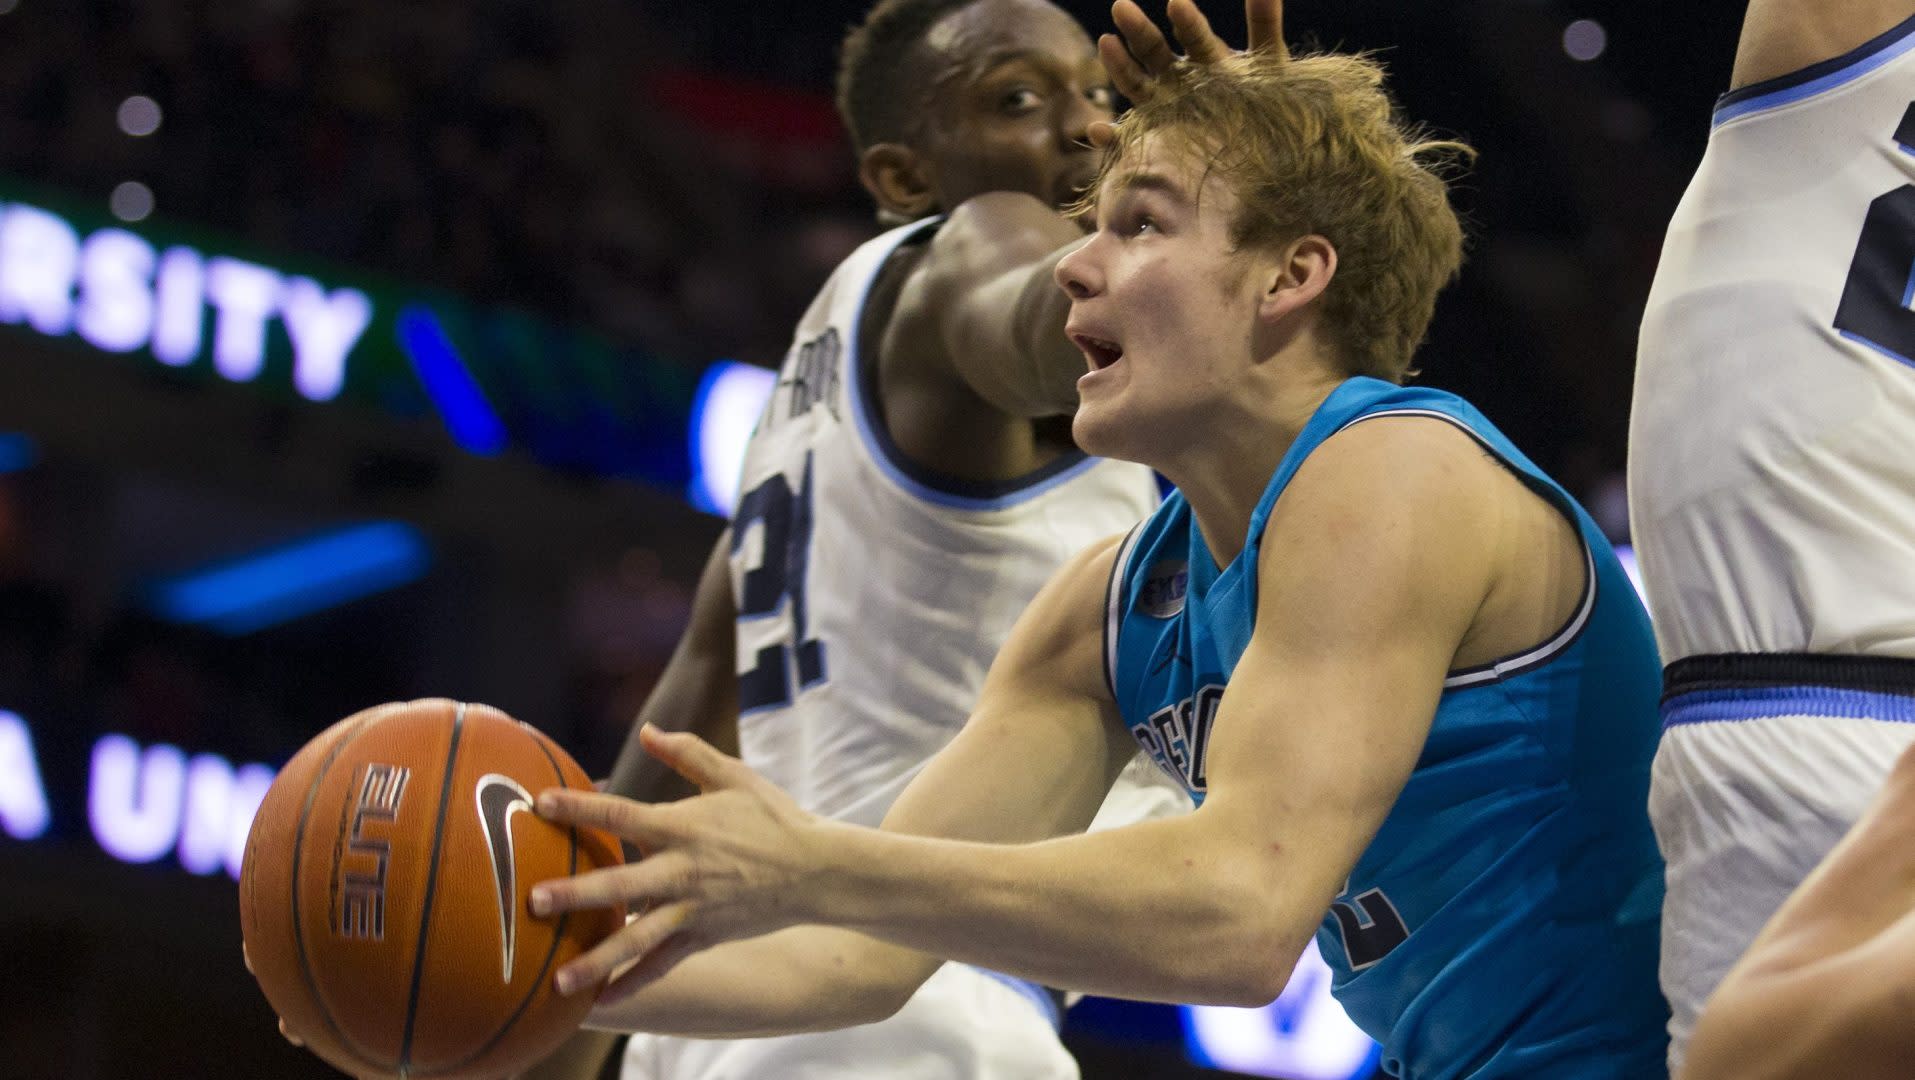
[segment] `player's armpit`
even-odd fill
[[[1039,199],[1020,193],[998,192],[974,197],[955,208],[935,236],[923,265],[899,297],[898,318],[931,318],[959,377],[979,397],[1010,416],[1035,417],[1069,414],[1077,408],[1076,379],[1086,371],[1082,356],[1063,334],[1069,303],[1052,277],[1057,259],[1083,236],[1080,229]]]
[[[1788,76],[1820,62],[1841,56],[1915,15],[1915,7],[1906,0],[1750,0],[1736,55],[1732,81],[1734,89]]]

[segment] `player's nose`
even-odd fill
[[[1102,287],[1101,274],[1095,264],[1094,248],[1097,238],[1094,233],[1061,258],[1054,269],[1054,280],[1073,302],[1085,300],[1098,294]]]
[[[1057,116],[1059,143],[1069,149],[1088,152],[1090,147],[1089,130],[1091,124],[1100,121],[1110,121],[1113,117],[1112,112],[1084,93],[1065,94]]]

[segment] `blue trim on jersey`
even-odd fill
[[[1907,357],[1881,344],[1855,334],[1846,330],[1837,330],[1838,335],[1856,344],[1864,346],[1881,354],[1890,359],[1915,368],[1915,359]]]
[[[1546,640],[1490,669],[1448,673],[1415,765],[1318,926],[1317,945],[1333,974],[1333,992],[1355,1024],[1383,1043],[1385,1070],[1414,1080],[1513,1080],[1531,1077],[1645,1077],[1665,1075],[1668,1009],[1656,985],[1663,867],[1646,813],[1651,762],[1658,742],[1662,670],[1647,614],[1600,528],[1576,502],[1467,402],[1444,392],[1358,377],[1344,381],[1320,404],[1279,462],[1252,512],[1242,550],[1220,567],[1182,494],[1173,494],[1130,543],[1106,619],[1116,618],[1115,695],[1121,718],[1148,755],[1201,803],[1207,785],[1212,732],[1256,628],[1260,552],[1281,496],[1311,453],[1355,422],[1404,414],[1457,425],[1570,521],[1582,544],[1587,578],[1576,616]],[[1186,573],[1181,607],[1166,610],[1150,587],[1174,566]],[[1267,724],[1288,721],[1275,702],[1265,705]],[[1255,706],[1229,723],[1257,722]]]
[[[1719,97],[1712,119],[1712,130],[1731,120],[1756,112],[1789,104],[1824,93],[1874,71],[1915,48],[1915,15],[1845,54],[1818,63],[1791,74],[1752,84],[1729,92]]]
[[[1661,712],[1664,729],[1688,724],[1743,721],[1784,716],[1804,716],[1864,719],[1915,724],[1915,697],[1814,685],[1721,690],[1703,690],[1680,694],[1663,703]]]
[[[1062,1015],[1055,998],[1036,983],[997,971],[972,965],[964,965],[1009,987],[1035,1004],[1044,1015],[1054,1030],[1061,1029]]]
[[[1103,461],[1077,451],[1069,452],[1031,473],[1003,482],[978,482],[940,475],[910,461],[895,444],[865,391],[863,368],[861,364],[859,330],[866,302],[883,266],[882,260],[862,287],[854,316],[845,328],[845,362],[856,425],[870,455],[883,474],[907,494],[938,506],[963,511],[996,511],[1021,504],[1086,473]],[[894,250],[942,221],[932,217],[898,237]]]

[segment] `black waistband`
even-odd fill
[[[1915,697],[1915,659],[1873,656],[1791,653],[1748,653],[1695,655],[1668,665],[1664,671],[1664,701],[1682,694],[1705,690],[1731,690],[1779,686],[1818,686]]]

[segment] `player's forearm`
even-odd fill
[[[1051,404],[1057,414],[1074,413],[1078,402],[1076,383],[1086,372],[1087,365],[1083,355],[1063,331],[1070,312],[1070,298],[1056,285],[1055,272],[1060,260],[1078,245],[1076,240],[1020,271],[1021,280],[1012,322],[1013,331],[1032,397]]]
[[[719,946],[691,956],[660,979],[616,1003],[598,1005],[585,1022],[589,1028],[711,1038],[765,1036],[837,1029],[881,1020],[895,1012],[938,966],[938,961],[837,928],[807,926]]]
[[[1790,1080],[1801,1077],[1841,1077],[1845,1080],[1890,1080],[1907,1076],[1913,1015],[1898,991],[1904,971],[1869,970],[1851,958],[1839,958],[1814,970],[1788,972],[1755,981],[1732,977],[1711,1000],[1698,1025],[1678,1080]]]
[[[1275,998],[1322,915],[1299,897],[1285,897],[1264,857],[1215,843],[1194,816],[1028,845],[989,845],[842,828],[832,839],[831,868],[815,902],[819,918],[918,950],[1064,988],[1143,1000],[1257,1006]]]
[[[728,559],[730,532],[725,532],[714,545],[696,591],[691,619],[664,672],[638,713],[605,787],[609,792],[644,801],[664,801],[692,794],[694,790],[678,775],[643,751],[636,733],[647,723],[668,731],[690,731],[721,748],[735,753],[737,701],[736,695],[735,604],[731,592]]]

